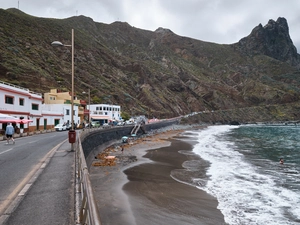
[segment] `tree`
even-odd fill
[[[130,119],[130,115],[126,112],[123,112],[122,110],[121,115],[122,119],[125,121]]]

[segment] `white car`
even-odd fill
[[[100,127],[100,122],[98,121],[94,121],[92,122],[91,123],[91,127],[96,128]]]
[[[56,131],[66,131],[67,129],[66,125],[62,124],[58,124],[54,127]]]
[[[129,125],[134,124],[134,122],[130,120],[128,120],[124,122],[126,123],[124,124]]]

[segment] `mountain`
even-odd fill
[[[266,26],[259,25],[253,29],[249,36],[243,38],[237,43],[226,45],[207,42],[177,35],[168,29],[160,28],[153,32],[134,27],[125,22],[115,22],[111,24],[98,23],[87,17],[79,16],[63,19],[54,19],[33,17],[15,9],[0,10],[0,80],[24,87],[36,92],[48,92],[52,87],[65,91],[71,90],[71,48],[67,47],[56,48],[50,45],[54,41],[60,41],[67,45],[71,45],[71,29],[75,31],[75,95],[84,100],[88,97],[81,93],[91,89],[91,103],[100,103],[119,104],[125,112],[132,115],[139,114],[164,118],[181,115],[196,111],[213,110],[232,110],[244,108],[263,107],[274,105],[288,105],[292,107],[298,104],[300,91],[299,55],[289,36],[288,24],[285,18],[280,18],[276,21],[270,20]],[[292,109],[286,119],[294,118],[298,119],[297,110]]]
[[[260,24],[254,28],[249,36],[242,39],[238,42],[236,46],[243,52],[250,55],[260,54],[265,55],[281,61],[286,62],[299,68],[300,63],[300,59],[296,49],[289,35],[289,28],[286,19],[279,17],[276,22],[273,20],[269,20],[268,24],[264,27]]]

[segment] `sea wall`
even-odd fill
[[[96,129],[86,133],[81,137],[81,141],[84,154],[88,167],[91,165],[95,157],[98,153],[102,151],[109,146],[115,143],[121,143],[121,138],[124,136],[129,136],[134,126],[123,126],[119,127],[119,126],[108,128],[100,129]],[[178,119],[174,119],[170,120],[166,120],[159,122],[152,123],[143,125],[139,130],[136,135],[139,136],[144,133],[148,133],[164,127],[170,126],[174,124],[178,124],[180,120]]]

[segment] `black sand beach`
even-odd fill
[[[212,225],[225,224],[223,215],[217,208],[217,200],[203,191],[191,185],[176,181],[170,175],[181,178],[179,180],[190,183],[193,171],[188,171],[181,166],[186,160],[201,160],[198,156],[191,154],[193,140],[186,139],[172,138],[180,132],[178,131],[170,131],[136,141],[131,145],[124,146],[124,152],[122,153],[120,148],[111,149],[110,155],[114,155],[118,157],[137,156],[137,161],[126,165],[120,159],[115,166],[102,166],[98,167],[92,166],[90,169],[91,180],[97,201],[101,219],[103,225],[115,224],[130,225],[165,225],[169,224],[176,225],[192,225],[210,224]],[[179,151],[184,152],[188,154],[181,154]],[[205,174],[205,170],[200,172]]]

